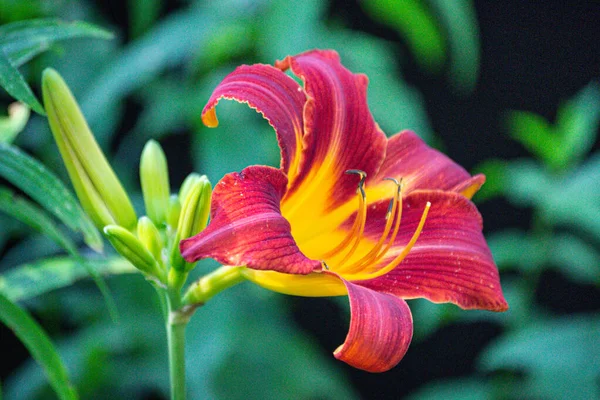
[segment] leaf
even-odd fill
[[[449,78],[454,87],[460,91],[469,93],[473,91],[477,82],[479,69],[480,55],[479,30],[473,2],[468,1],[428,0],[428,3],[436,13],[441,23],[447,32],[446,38],[448,43],[449,51]]]
[[[0,187],[0,211],[3,211],[37,230],[48,237],[53,240],[63,248],[75,259],[82,264],[88,273],[93,279],[101,292],[104,298],[110,313],[114,320],[118,319],[118,315],[116,307],[106,284],[94,269],[92,269],[80,255],[75,244],[71,240],[71,239],[62,233],[48,215],[36,205],[25,199],[15,195],[13,192],[5,188]]]
[[[103,246],[102,238],[87,215],[83,211],[71,193],[57,177],[38,161],[24,153],[16,147],[0,143],[0,175],[24,192],[73,230],[81,232],[84,236],[85,242],[96,251],[101,251]]]
[[[57,352],[49,338],[35,320],[25,311],[5,297],[4,295],[0,294],[0,319],[5,325],[9,327],[28,349],[32,356],[40,365],[44,369],[52,387],[61,400],[70,400],[78,398],[75,389],[69,380],[67,372]]]
[[[549,321],[533,321],[513,332],[504,335],[485,350],[480,361],[483,368],[488,371],[502,369],[525,372],[525,379],[518,382],[519,398],[548,398],[583,399],[597,398],[598,394],[597,380],[600,373],[600,348],[597,341],[600,336],[600,319],[598,315],[569,316]]]
[[[32,109],[42,115],[46,115],[43,107],[33,93],[22,75],[6,56],[5,52],[0,49],[0,86],[4,88],[8,93],[16,99],[28,105]]]
[[[74,38],[80,38],[85,37],[103,39],[110,39],[114,36],[109,32],[94,25],[84,22],[78,21],[68,22],[55,19],[38,19],[34,20],[20,21],[0,26],[0,48],[16,68],[23,64],[38,54],[46,50],[57,41]]]
[[[563,104],[558,110],[555,124],[551,125],[541,116],[528,112],[514,111],[510,112],[507,117],[508,127],[513,137],[520,142],[533,154],[554,171],[564,171],[571,167],[577,162],[581,161],[594,144],[600,122],[600,88],[597,83],[593,82],[580,91],[576,97]]]
[[[583,88],[577,95],[558,110],[556,121],[556,129],[562,139],[560,144],[561,154],[561,159],[557,162],[563,167],[567,167],[582,159],[594,144],[600,123],[600,87],[595,81]]]
[[[560,150],[553,134],[553,127],[543,117],[533,113],[521,111],[510,111],[507,116],[507,123],[511,136],[518,141],[530,152],[535,156],[543,161],[548,162],[555,157],[554,153]]]
[[[2,293],[12,301],[21,301],[29,299],[50,291],[69,286],[77,281],[89,277],[88,271],[79,260],[72,257],[54,257],[15,267],[0,276],[0,293]],[[99,275],[130,274],[138,271],[130,263],[119,257],[86,260],[87,265]]]
[[[8,188],[0,187],[0,210],[10,215],[42,233],[50,238],[70,253],[75,254],[77,253],[76,247],[69,237],[62,233],[51,218],[41,209],[33,203],[17,195]]]
[[[90,125],[96,127],[95,135],[101,147],[106,143],[108,133],[103,128],[106,110],[113,106],[129,93],[141,87],[153,79],[165,68],[178,65],[184,60],[192,57],[193,53],[202,48],[208,37],[207,33],[214,27],[214,20],[201,11],[193,9],[189,11],[176,13],[166,18],[145,35],[121,51],[119,57],[107,63],[106,68],[90,86],[85,96],[81,102],[81,108]]]
[[[427,6],[422,0],[370,0],[361,2],[363,9],[374,18],[397,30],[407,42],[417,61],[422,66],[433,72],[439,71],[442,67],[446,58],[446,46],[445,39],[435,18]]]
[[[583,283],[590,283],[600,285],[600,255],[592,245],[587,243],[576,236],[567,234],[557,234],[553,238],[550,254],[550,259],[553,265],[560,269],[565,275],[576,282]]]
[[[129,0],[127,2],[129,18],[129,24],[132,37],[137,37],[147,31],[160,16],[160,12],[163,6],[162,0],[147,0],[145,1]]]

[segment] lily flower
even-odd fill
[[[337,52],[316,50],[285,58],[274,66],[260,64],[238,67],[217,86],[202,113],[202,121],[211,128],[218,125],[214,106],[223,98],[245,103],[262,114],[274,128],[281,151],[281,168],[250,166],[240,172],[226,175],[214,188],[211,206],[211,221],[205,231],[179,244],[183,257],[190,262],[209,257],[225,265],[241,266],[244,277],[263,287],[284,294],[307,296],[348,296],[351,314],[350,327],[345,342],[333,352],[336,358],[365,371],[381,372],[391,369],[402,359],[412,338],[413,321],[406,299],[425,298],[437,303],[450,302],[464,309],[506,310],[508,306],[502,294],[498,271],[482,233],[482,218],[470,199],[485,181],[484,175],[470,176],[464,169],[436,150],[429,148],[414,132],[404,131],[388,139],[373,119],[367,104],[367,76],[353,74],[342,65]],[[287,69],[300,79],[302,85],[287,74]]]

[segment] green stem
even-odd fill
[[[204,276],[200,279],[192,284],[186,292],[183,298],[184,305],[195,306],[202,305],[216,294],[245,280],[245,278],[242,274],[244,267],[222,266],[211,273]]]
[[[170,299],[176,296],[169,296],[168,303],[168,314],[166,323],[169,357],[169,363],[171,390],[171,400],[185,400],[186,396],[186,391],[185,354],[185,328],[189,319],[189,316],[181,313],[178,309],[180,305],[178,301],[174,302]]]

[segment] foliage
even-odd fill
[[[39,345],[53,364],[49,380],[30,359],[1,379],[4,398],[34,399],[53,398],[49,388],[67,388],[66,373],[54,351],[58,352],[81,398],[149,398],[168,394],[167,352],[159,305],[148,286],[127,262],[113,254],[92,254],[107,247],[64,183],[66,176],[37,96],[41,71],[51,65],[68,80],[97,139],[139,210],[143,205],[136,168],[144,144],[150,137],[162,143],[171,162],[171,182],[179,182],[193,169],[216,182],[224,174],[251,164],[277,165],[279,154],[269,125],[255,112],[242,105],[224,101],[219,112],[221,128],[217,133],[201,126],[199,114],[216,83],[239,63],[268,62],[314,47],[337,48],[347,66],[370,76],[369,104],[376,119],[388,135],[408,127],[432,143],[451,143],[451,137],[436,137],[422,91],[403,76],[407,62],[413,59],[429,79],[439,80],[467,99],[476,87],[480,65],[480,30],[472,1],[408,0],[400,2],[364,0],[357,9],[361,17],[396,32],[395,42],[355,29],[322,1],[243,0],[165,2],[161,0],[123,2],[129,20],[118,27],[99,2],[27,2],[0,0],[0,78],[2,110],[17,99],[29,106],[0,119],[0,299],[2,310],[20,319],[36,340],[17,334],[39,362]],[[598,356],[599,304],[583,307],[573,298],[573,316],[540,301],[546,281],[556,275],[560,290],[571,287],[597,297],[600,289],[600,154],[596,148],[600,114],[600,90],[594,81],[557,106],[555,119],[525,110],[506,111],[502,122],[489,115],[489,125],[503,125],[505,137],[494,140],[510,140],[523,157],[483,159],[475,170],[486,173],[488,181],[476,198],[487,222],[486,205],[509,204],[511,212],[528,217],[507,226],[486,225],[486,234],[502,276],[510,311],[503,315],[465,312],[420,301],[410,302],[416,321],[415,343],[422,347],[449,328],[466,322],[491,323],[499,333],[490,337],[468,374],[427,377],[409,387],[412,398],[592,398],[598,395]],[[189,398],[281,398],[293,392],[297,398],[355,398],[368,396],[380,387],[401,385],[392,373],[375,377],[349,372],[330,358],[332,326],[346,321],[324,321],[325,339],[299,326],[295,301],[242,284],[211,300],[187,328]],[[118,325],[112,322],[99,291],[85,279],[91,272],[111,305],[101,277],[107,277],[120,316]],[[194,274],[214,270],[215,264],[203,261]],[[26,314],[26,307],[49,333],[45,335]],[[56,329],[56,321],[67,321],[69,329]],[[557,289],[556,296],[564,302],[566,296]],[[409,49],[404,54],[398,42]]]

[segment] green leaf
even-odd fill
[[[556,130],[562,140],[560,145],[561,153],[561,157],[557,162],[561,167],[565,168],[582,159],[594,144],[600,123],[600,87],[597,83],[593,82],[582,90],[572,99],[564,105],[558,109],[556,121]]]
[[[42,115],[46,115],[43,107],[33,93],[21,74],[8,58],[4,51],[0,47],[0,86],[4,88],[8,93],[16,99],[28,105],[32,109]]]
[[[542,117],[534,113],[519,111],[510,111],[507,117],[507,125],[512,137],[518,141],[529,151],[538,158],[549,163],[556,157],[555,153],[560,151],[559,146],[555,139],[553,132],[553,127]]]
[[[600,335],[600,319],[598,315],[569,316],[555,320],[531,322],[515,331],[504,335],[486,349],[481,358],[481,365],[486,370],[508,369],[524,373],[525,377],[517,382],[518,398],[548,398],[585,399],[598,398],[598,377],[600,373],[600,347],[597,342]]]
[[[103,295],[110,313],[115,321],[118,315],[116,307],[106,284],[98,273],[88,265],[84,259],[80,256],[76,246],[69,237],[62,233],[51,218],[41,209],[33,203],[16,195],[11,191],[5,188],[0,187],[0,211],[3,211],[39,231],[53,240],[62,247],[74,258],[85,267],[88,273],[94,280],[99,289]]]
[[[479,30],[473,2],[469,0],[465,1],[428,0],[429,4],[436,13],[441,23],[447,32],[446,36],[449,49],[449,68],[448,72],[450,81],[456,89],[462,92],[472,92],[477,82],[479,69],[480,55]]]
[[[28,349],[32,356],[43,368],[55,392],[61,400],[70,400],[78,398],[75,389],[69,380],[67,372],[60,357],[49,338],[35,320],[25,311],[5,297],[4,295],[0,294],[0,319],[5,325],[9,327]]]
[[[96,251],[101,251],[103,244],[101,237],[89,218],[83,211],[71,193],[57,177],[38,161],[24,153],[16,147],[0,143],[0,175],[27,194],[38,203],[72,229],[82,233],[87,244]]]
[[[534,155],[555,171],[564,171],[571,167],[577,162],[581,161],[594,144],[600,122],[600,88],[597,83],[592,83],[579,92],[576,97],[561,106],[558,110],[555,125],[551,125],[540,116],[532,113],[517,111],[510,112],[507,118],[508,126],[512,136],[521,143]]]
[[[15,267],[0,276],[0,292],[13,301],[21,301],[29,299],[47,292],[69,286],[77,281],[89,277],[88,271],[81,261],[72,257],[54,257]],[[119,257],[86,260],[87,265],[100,275],[128,274],[138,272],[129,262]]]
[[[163,7],[162,0],[147,0],[143,1],[129,0],[127,2],[129,18],[129,23],[131,34],[134,38],[140,36],[152,26],[155,21],[159,18],[162,7]]]
[[[422,0],[369,0],[360,2],[365,11],[375,19],[395,29],[405,38],[417,61],[424,67],[431,71],[436,72],[441,69],[446,58],[446,46],[445,39],[434,16]]]
[[[36,19],[16,22],[0,26],[0,49],[4,50],[4,53],[14,66],[20,66],[38,54],[46,50],[55,42],[67,39],[85,37],[103,39],[110,39],[114,36],[109,32],[105,30],[88,23],[79,21],[69,22],[53,19]]]
[[[76,247],[69,237],[62,233],[48,214],[33,203],[17,195],[8,188],[0,187],[0,210],[10,215],[37,230],[50,238],[70,253],[75,254],[77,253]]]
[[[106,110],[112,107],[126,95],[153,80],[164,68],[178,65],[183,61],[192,57],[195,51],[202,49],[208,38],[207,34],[214,26],[214,20],[201,11],[192,9],[188,11],[176,13],[163,20],[144,36],[137,40],[121,51],[119,57],[107,63],[106,68],[90,86],[85,96],[80,104],[90,126],[98,127],[94,130],[96,138],[102,147],[106,142],[108,133],[103,128]]]

